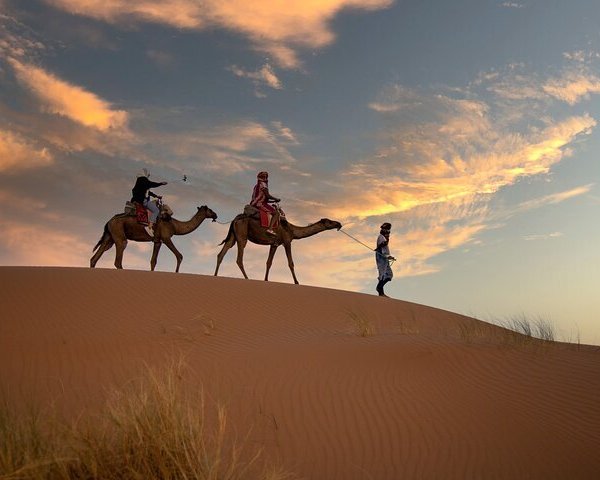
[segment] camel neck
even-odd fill
[[[190,220],[186,221],[182,221],[172,218],[171,222],[174,228],[174,235],[184,235],[188,234],[192,232],[203,222],[205,218],[205,214],[199,210]]]
[[[307,226],[299,226],[291,225],[294,239],[298,239],[307,238],[323,231],[324,229],[323,225],[318,222]]]

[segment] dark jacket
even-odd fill
[[[132,197],[131,201],[134,202],[143,203],[145,199],[148,189],[157,187],[163,185],[163,183],[155,182],[150,181],[147,177],[141,176],[137,178],[135,185],[132,190]]]

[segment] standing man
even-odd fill
[[[391,268],[390,261],[394,261],[396,259],[390,255],[389,246],[389,239],[391,227],[391,224],[386,222],[381,225],[380,229],[380,233],[377,239],[377,245],[375,251],[376,263],[378,270],[378,283],[376,287],[379,296],[388,297],[384,292],[384,285],[393,279],[393,272]]]

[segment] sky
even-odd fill
[[[289,222],[304,226],[325,217],[342,222],[344,231],[368,246],[334,230],[292,243],[296,273],[301,284],[374,294],[377,274],[373,251],[381,222],[392,222],[391,249],[395,279],[385,287],[389,296],[497,322],[519,315],[552,322],[560,339],[600,344],[600,161],[600,3],[596,0],[285,0],[0,0],[0,199],[5,207],[0,217],[0,264],[86,267],[107,220],[123,210],[138,173],[145,167],[153,180],[169,182],[157,189],[181,221],[191,218],[198,206],[209,205],[222,223],[204,222],[194,233],[173,239],[184,256],[181,272],[211,276],[230,220],[248,204],[258,171],[268,170],[271,194],[280,197]],[[130,242],[124,255],[124,268],[148,269],[152,245]],[[244,262],[250,278],[263,279],[268,248],[248,245]],[[292,282],[283,249],[278,249],[270,276],[271,281]],[[233,248],[224,259],[219,275],[241,278]],[[157,270],[174,271],[176,258],[163,247]],[[99,268],[113,268],[114,248],[97,263]]]

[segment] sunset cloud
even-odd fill
[[[3,12],[4,8],[0,2],[0,59],[7,58],[22,58],[27,57],[39,52],[43,52],[47,50],[46,46],[38,37],[36,33],[21,23],[15,18]]]
[[[524,177],[546,173],[568,153],[565,149],[578,135],[590,133],[597,122],[588,115],[573,117],[525,132],[510,132],[502,119],[496,119],[485,102],[450,98],[440,95],[436,95],[416,103],[428,121],[422,123],[402,126],[385,134],[389,141],[378,149],[377,160],[352,165],[345,174],[351,185],[359,181],[362,187],[356,189],[361,207],[341,208],[337,214],[341,216],[354,215],[362,218],[406,211],[419,206],[485,194],[492,194]],[[398,105],[401,99],[395,99],[390,105]],[[415,93],[410,91],[409,98],[414,99]],[[347,198],[356,198],[354,193]]]
[[[379,132],[379,143],[372,157],[349,165],[337,187],[339,194],[328,202],[328,210],[337,219],[349,224],[349,229],[360,237],[370,236],[384,217],[402,232],[400,249],[404,252],[400,275],[415,275],[435,272],[440,268],[431,262],[440,254],[477,241],[477,236],[500,220],[489,209],[490,202],[498,193],[525,178],[549,174],[552,167],[571,154],[571,145],[579,136],[590,134],[597,122],[588,114],[567,117],[560,120],[534,118],[535,104],[545,93],[529,95],[530,118],[520,110],[517,116],[503,104],[496,104],[468,91],[451,96],[437,92],[421,91],[394,84],[383,90],[369,108],[380,114],[385,127]],[[561,201],[588,191],[589,185],[532,201],[505,215],[511,216],[526,210]],[[530,85],[529,79],[524,78],[522,83]]]
[[[297,50],[307,48],[321,48],[331,43],[335,37],[329,24],[339,12],[346,9],[365,10],[375,10],[389,7],[394,0],[323,0],[316,2],[309,2],[301,0],[289,0],[284,2],[277,0],[208,0],[201,2],[194,0],[140,0],[133,2],[126,0],[44,0],[49,4],[73,14],[83,15],[111,23],[150,22],[162,24],[177,28],[200,30],[210,27],[219,27],[239,33],[250,39],[254,49],[269,54],[279,66],[293,68],[300,66]]]
[[[111,130],[123,129],[127,127],[128,115],[126,111],[113,109],[110,103],[83,88],[69,83],[34,65],[23,63],[15,59],[9,59],[11,64],[20,83],[28,89],[40,102],[44,111],[66,117],[79,124],[97,129],[104,132]]]
[[[283,89],[283,85],[273,70],[273,68],[267,63],[262,66],[258,71],[247,71],[233,64],[229,69],[232,73],[238,77],[251,79],[257,89],[255,94],[258,96],[265,96],[260,92],[260,87],[268,87],[277,90]]]
[[[559,192],[523,202],[509,214],[512,215],[526,211],[539,208],[547,205],[556,204],[583,195],[588,194],[594,186],[594,184],[588,184],[564,191]]]
[[[0,173],[7,173],[40,167],[47,166],[53,163],[53,157],[47,148],[43,147],[42,148],[36,147],[33,143],[16,133],[6,130],[0,129]]]
[[[527,241],[533,241],[546,240],[563,236],[563,232],[554,232],[546,234],[540,234],[526,235],[522,238]]]
[[[11,252],[9,258],[2,258],[3,265],[29,265],[62,266],[66,265],[79,266],[85,266],[87,257],[89,256],[90,246],[78,238],[74,237],[72,233],[59,230],[44,228],[39,225],[32,225],[28,223],[3,222],[3,235],[0,241],[0,250]]]
[[[147,133],[150,143],[165,151],[166,156],[184,161],[201,158],[202,162],[198,164],[202,171],[217,171],[224,177],[255,169],[259,166],[269,165],[278,167],[294,165],[295,160],[288,147],[299,144],[296,136],[290,128],[277,121],[268,124],[247,120],[241,120],[219,125],[201,125],[186,129],[178,133]]]
[[[600,78],[594,75],[587,75],[579,73],[568,73],[562,77],[549,80],[543,87],[544,92],[558,99],[566,102],[571,105],[578,103],[581,99],[588,98],[590,94],[595,94],[600,93]]]
[[[600,78],[583,63],[587,60],[583,51],[570,54],[565,54],[565,58],[577,62],[575,66],[566,67],[561,73],[545,78],[526,71],[525,66],[521,64],[509,65],[505,70],[481,74],[474,84],[484,86],[488,91],[508,100],[559,100],[573,105],[587,98],[592,94],[600,94]]]

